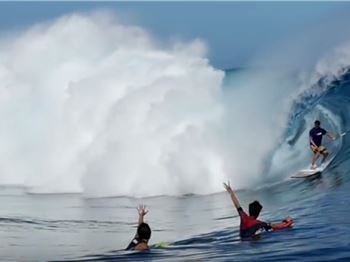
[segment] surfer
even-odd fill
[[[256,236],[260,233],[264,231],[268,231],[272,230],[274,231],[292,227],[294,222],[292,218],[288,217],[281,223],[275,223],[273,224],[261,221],[257,219],[262,209],[262,205],[257,201],[255,201],[249,204],[249,217],[242,208],[234,192],[231,187],[229,181],[228,184],[224,183],[224,187],[231,197],[233,203],[237,210],[240,217],[240,237],[244,239],[250,238]]]
[[[126,249],[127,250],[131,250],[144,251],[149,249],[148,242],[151,236],[151,230],[150,226],[146,223],[144,223],[144,217],[148,212],[148,211],[144,205],[141,205],[137,208],[139,216],[137,232],[134,238],[130,243]]]
[[[337,139],[335,137],[324,129],[320,127],[321,124],[319,120],[314,121],[314,127],[309,131],[310,145],[311,150],[314,154],[313,159],[312,157],[311,169],[316,169],[316,162],[321,155],[323,156],[322,163],[325,161],[329,154],[326,147],[322,146],[322,137],[325,135],[331,139],[333,140]]]

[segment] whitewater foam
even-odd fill
[[[98,13],[86,15],[77,14],[65,16],[54,21],[36,25],[7,39],[0,53],[1,106],[0,113],[2,120],[0,131],[1,184],[18,184],[30,187],[31,192],[82,192],[89,195],[103,196],[110,195],[145,195],[191,193],[205,193],[219,190],[225,175],[222,169],[222,160],[216,151],[215,126],[219,125],[222,113],[221,96],[221,83],[224,73],[211,67],[205,57],[206,45],[198,40],[162,48],[143,28],[120,24],[111,13]]]

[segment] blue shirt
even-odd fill
[[[320,127],[315,127],[310,130],[309,134],[314,143],[319,147],[321,145],[322,141],[322,136],[326,134],[327,132],[326,130]],[[310,143],[311,145],[311,142]]]

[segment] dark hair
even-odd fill
[[[321,124],[319,120],[317,120],[314,122],[315,126],[320,126],[320,124]]]
[[[254,217],[257,218],[259,216],[260,212],[263,207],[258,201],[255,201],[249,204],[249,215]]]
[[[144,240],[149,240],[151,236],[151,229],[147,223],[142,223],[138,226],[137,231],[137,233],[140,240],[146,239]]]

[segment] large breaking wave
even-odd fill
[[[118,21],[112,14],[104,13],[76,14],[62,17],[52,22],[38,24],[24,31],[3,35],[0,40],[0,114],[2,122],[0,126],[0,184],[22,186],[28,191],[34,193],[83,193],[88,196],[141,196],[190,194],[209,194],[222,190],[222,181],[230,178],[236,188],[249,187],[264,180],[267,173],[274,178],[305,164],[308,152],[304,150],[306,131],[315,117],[321,117],[329,128],[340,132],[344,125],[344,119],[327,104],[324,94],[330,90],[329,85],[343,75],[349,59],[346,45],[337,50],[336,57],[341,51],[341,58],[332,64],[321,61],[316,68],[315,73],[301,80],[288,72],[262,69],[223,72],[212,67],[206,58],[206,45],[200,40],[184,43],[163,44],[140,27],[126,25]],[[323,99],[321,104],[316,103],[317,99]],[[328,103],[338,104],[339,100]]]

